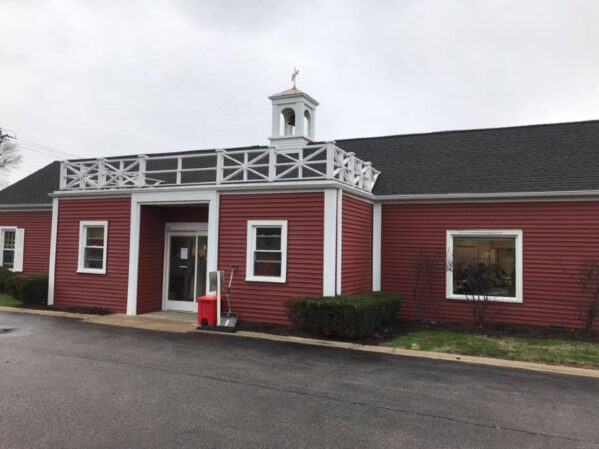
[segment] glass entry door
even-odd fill
[[[165,305],[167,310],[174,310],[196,312],[197,308],[196,298],[206,293],[207,257],[207,236],[201,232],[171,231],[167,233],[165,291],[166,297]]]

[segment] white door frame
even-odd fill
[[[127,315],[137,315],[137,299],[140,232],[139,233],[141,205],[183,205],[208,204],[208,230],[207,267],[208,271],[215,271],[217,267],[218,254],[219,198],[218,192],[212,190],[208,191],[165,191],[161,192],[151,191],[135,193],[131,195],[130,236],[127,308]]]
[[[162,310],[181,311],[192,312],[197,313],[197,304],[196,300],[198,296],[206,294],[208,292],[197,292],[197,281],[195,277],[197,273],[198,253],[199,237],[208,237],[208,229],[207,223],[166,223],[165,228],[164,258],[163,267]],[[168,294],[170,266],[170,236],[196,236],[196,259],[195,264],[196,268],[196,272],[194,273],[194,301],[189,302],[183,301],[173,301],[168,299]],[[206,272],[206,288],[207,290],[208,269],[207,267]]]

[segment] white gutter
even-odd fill
[[[4,212],[12,211],[13,210],[17,211],[30,210],[36,210],[45,209],[52,210],[52,203],[47,203],[45,204],[0,204],[0,209]]]
[[[581,190],[577,191],[554,191],[532,192],[504,192],[482,193],[430,194],[387,195],[381,195],[375,196],[377,201],[386,202],[448,202],[465,201],[469,202],[482,201],[509,201],[522,200],[526,201],[537,200],[561,200],[576,199],[580,200],[599,199],[599,190]]]
[[[73,197],[114,196],[128,196],[136,193],[159,192],[178,191],[182,192],[187,191],[215,191],[224,193],[241,191],[245,193],[250,193],[254,191],[301,190],[331,188],[340,188],[355,195],[374,200],[375,196],[371,193],[362,190],[348,185],[337,180],[321,180],[317,181],[284,182],[252,183],[220,184],[197,184],[155,187],[117,189],[79,190],[61,190],[48,194],[52,197],[64,198]]]

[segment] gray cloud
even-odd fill
[[[300,68],[299,86],[321,101],[316,127],[318,138],[337,138],[599,118],[599,4],[594,1],[296,1],[188,1],[166,2],[0,1],[0,126],[14,130],[19,137],[83,156],[94,156],[266,143],[270,127],[270,106],[266,96],[289,87],[289,73],[295,64]],[[12,174],[13,181],[52,159],[25,150],[25,164]]]

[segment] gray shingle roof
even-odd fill
[[[47,194],[59,189],[60,163],[55,161],[26,177],[0,191],[0,205],[14,205],[37,204],[51,204],[52,200]]]
[[[374,189],[375,195],[385,195],[536,192],[599,190],[599,120],[592,121],[487,129],[438,132],[431,133],[337,140],[337,145],[370,162],[382,172]],[[59,188],[59,162],[54,162],[0,192],[0,205],[52,203],[48,194]],[[177,152],[160,155],[184,154]]]
[[[538,192],[589,190],[599,190],[599,120],[592,121],[502,128],[439,132],[432,133],[356,139],[338,140],[337,144],[347,151],[355,152],[358,157],[369,161],[382,172],[373,191],[376,195],[405,194],[420,194]]]

